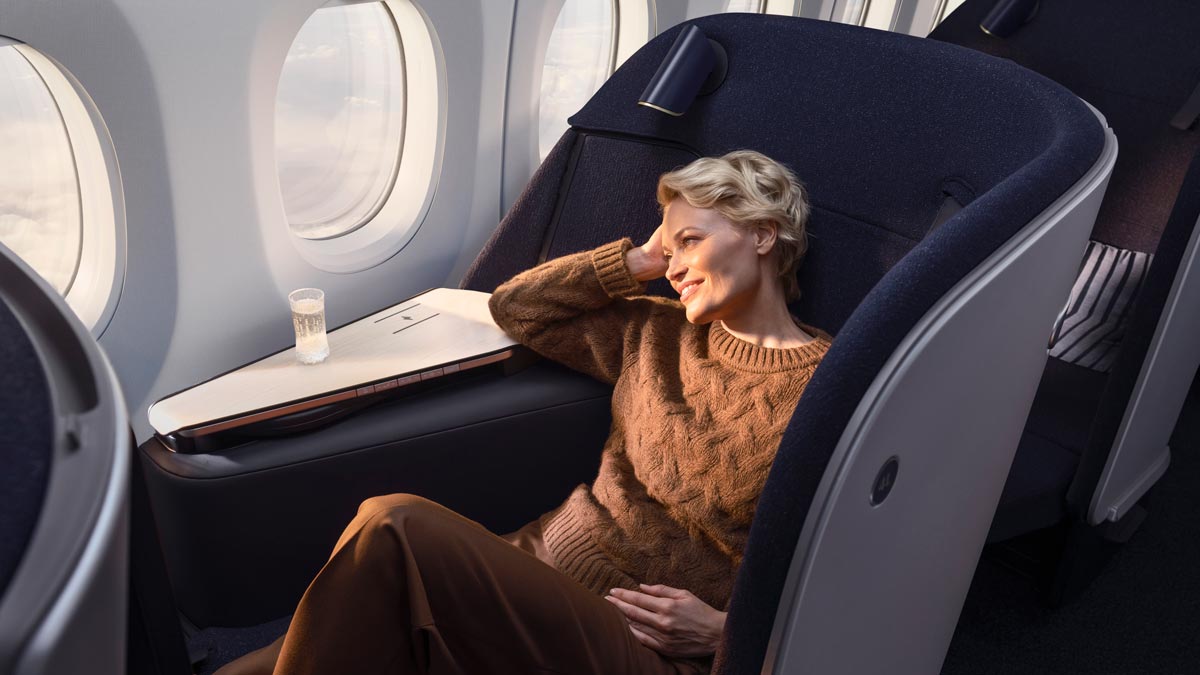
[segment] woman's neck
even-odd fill
[[[750,304],[737,313],[720,319],[725,330],[735,337],[760,347],[783,349],[799,347],[810,342],[814,339],[798,326],[788,310],[782,288],[775,285],[756,293]]]

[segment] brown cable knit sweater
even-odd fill
[[[542,517],[544,542],[558,569],[600,595],[614,587],[637,588],[637,583],[660,584],[689,590],[712,607],[726,609],[758,498],[784,430],[799,397],[829,345],[828,334],[803,326],[818,339],[790,350],[759,347],[732,336],[720,324],[690,325],[679,301],[640,295],[645,290],[630,274],[623,257],[633,243],[626,239],[554,260],[519,275],[497,288],[489,302],[494,319],[512,337],[542,355],[614,385],[611,426],[595,484],[578,486],[560,507]]]

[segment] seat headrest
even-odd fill
[[[790,166],[806,182],[815,205],[863,220],[913,240],[921,240],[942,203],[945,183],[951,179],[979,196],[1057,143],[1096,148],[1100,142],[1097,124],[1079,125],[1091,115],[1085,106],[1060,87],[1011,63],[956,46],[829,22],[772,16],[734,14],[705,17],[692,22],[726,50],[729,68],[723,84],[710,95],[698,97],[684,116],[676,118],[635,104],[683,26],[666,31],[628,59],[570,122],[576,130],[618,133],[681,144],[701,155],[716,155],[742,148],[756,149]],[[1092,132],[1091,144],[1077,137]]]

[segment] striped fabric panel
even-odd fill
[[[1066,305],[1055,322],[1049,345],[1049,355],[1071,363],[1102,372],[1110,370],[1117,354],[1134,301],[1143,285],[1153,256],[1148,253],[1122,249],[1091,240],[1087,246],[1083,264]]]

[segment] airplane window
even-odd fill
[[[860,25],[881,30],[892,30],[898,2],[895,0],[874,0],[868,3],[867,11],[864,12],[864,17]]]
[[[567,118],[574,113],[589,99],[612,72],[615,42],[614,17],[616,10],[613,2],[599,2],[584,0],[566,0],[558,16],[550,38],[543,67],[539,112],[539,155],[543,159],[567,128]]]
[[[22,258],[59,292],[65,296],[70,290],[81,260],[83,233],[80,188],[75,158],[64,120],[52,94],[30,61],[14,45],[0,47],[0,145],[6,158],[0,165],[0,240]],[[85,171],[95,167],[78,167]]]
[[[760,13],[762,10],[763,0],[727,0],[724,12]]]
[[[102,118],[78,84],[51,59],[26,45],[7,39],[0,46],[0,145],[5,161],[0,162],[0,240],[23,259],[56,290],[97,339],[101,336],[115,309],[125,268],[122,191],[112,145]]]
[[[883,30],[892,30],[897,7],[897,0],[851,0],[845,7],[841,18],[841,22]]]
[[[326,239],[347,234],[367,223],[382,207],[393,186],[400,160],[404,119],[404,60],[397,25],[383,2],[323,8],[314,12],[293,41],[280,77],[276,106],[276,160],[285,210],[293,233],[305,239]]]
[[[798,10],[802,0],[763,0],[762,13],[787,16],[794,16],[798,15]]]
[[[966,0],[943,0],[937,8],[932,27],[936,27],[940,23],[960,6]]]

